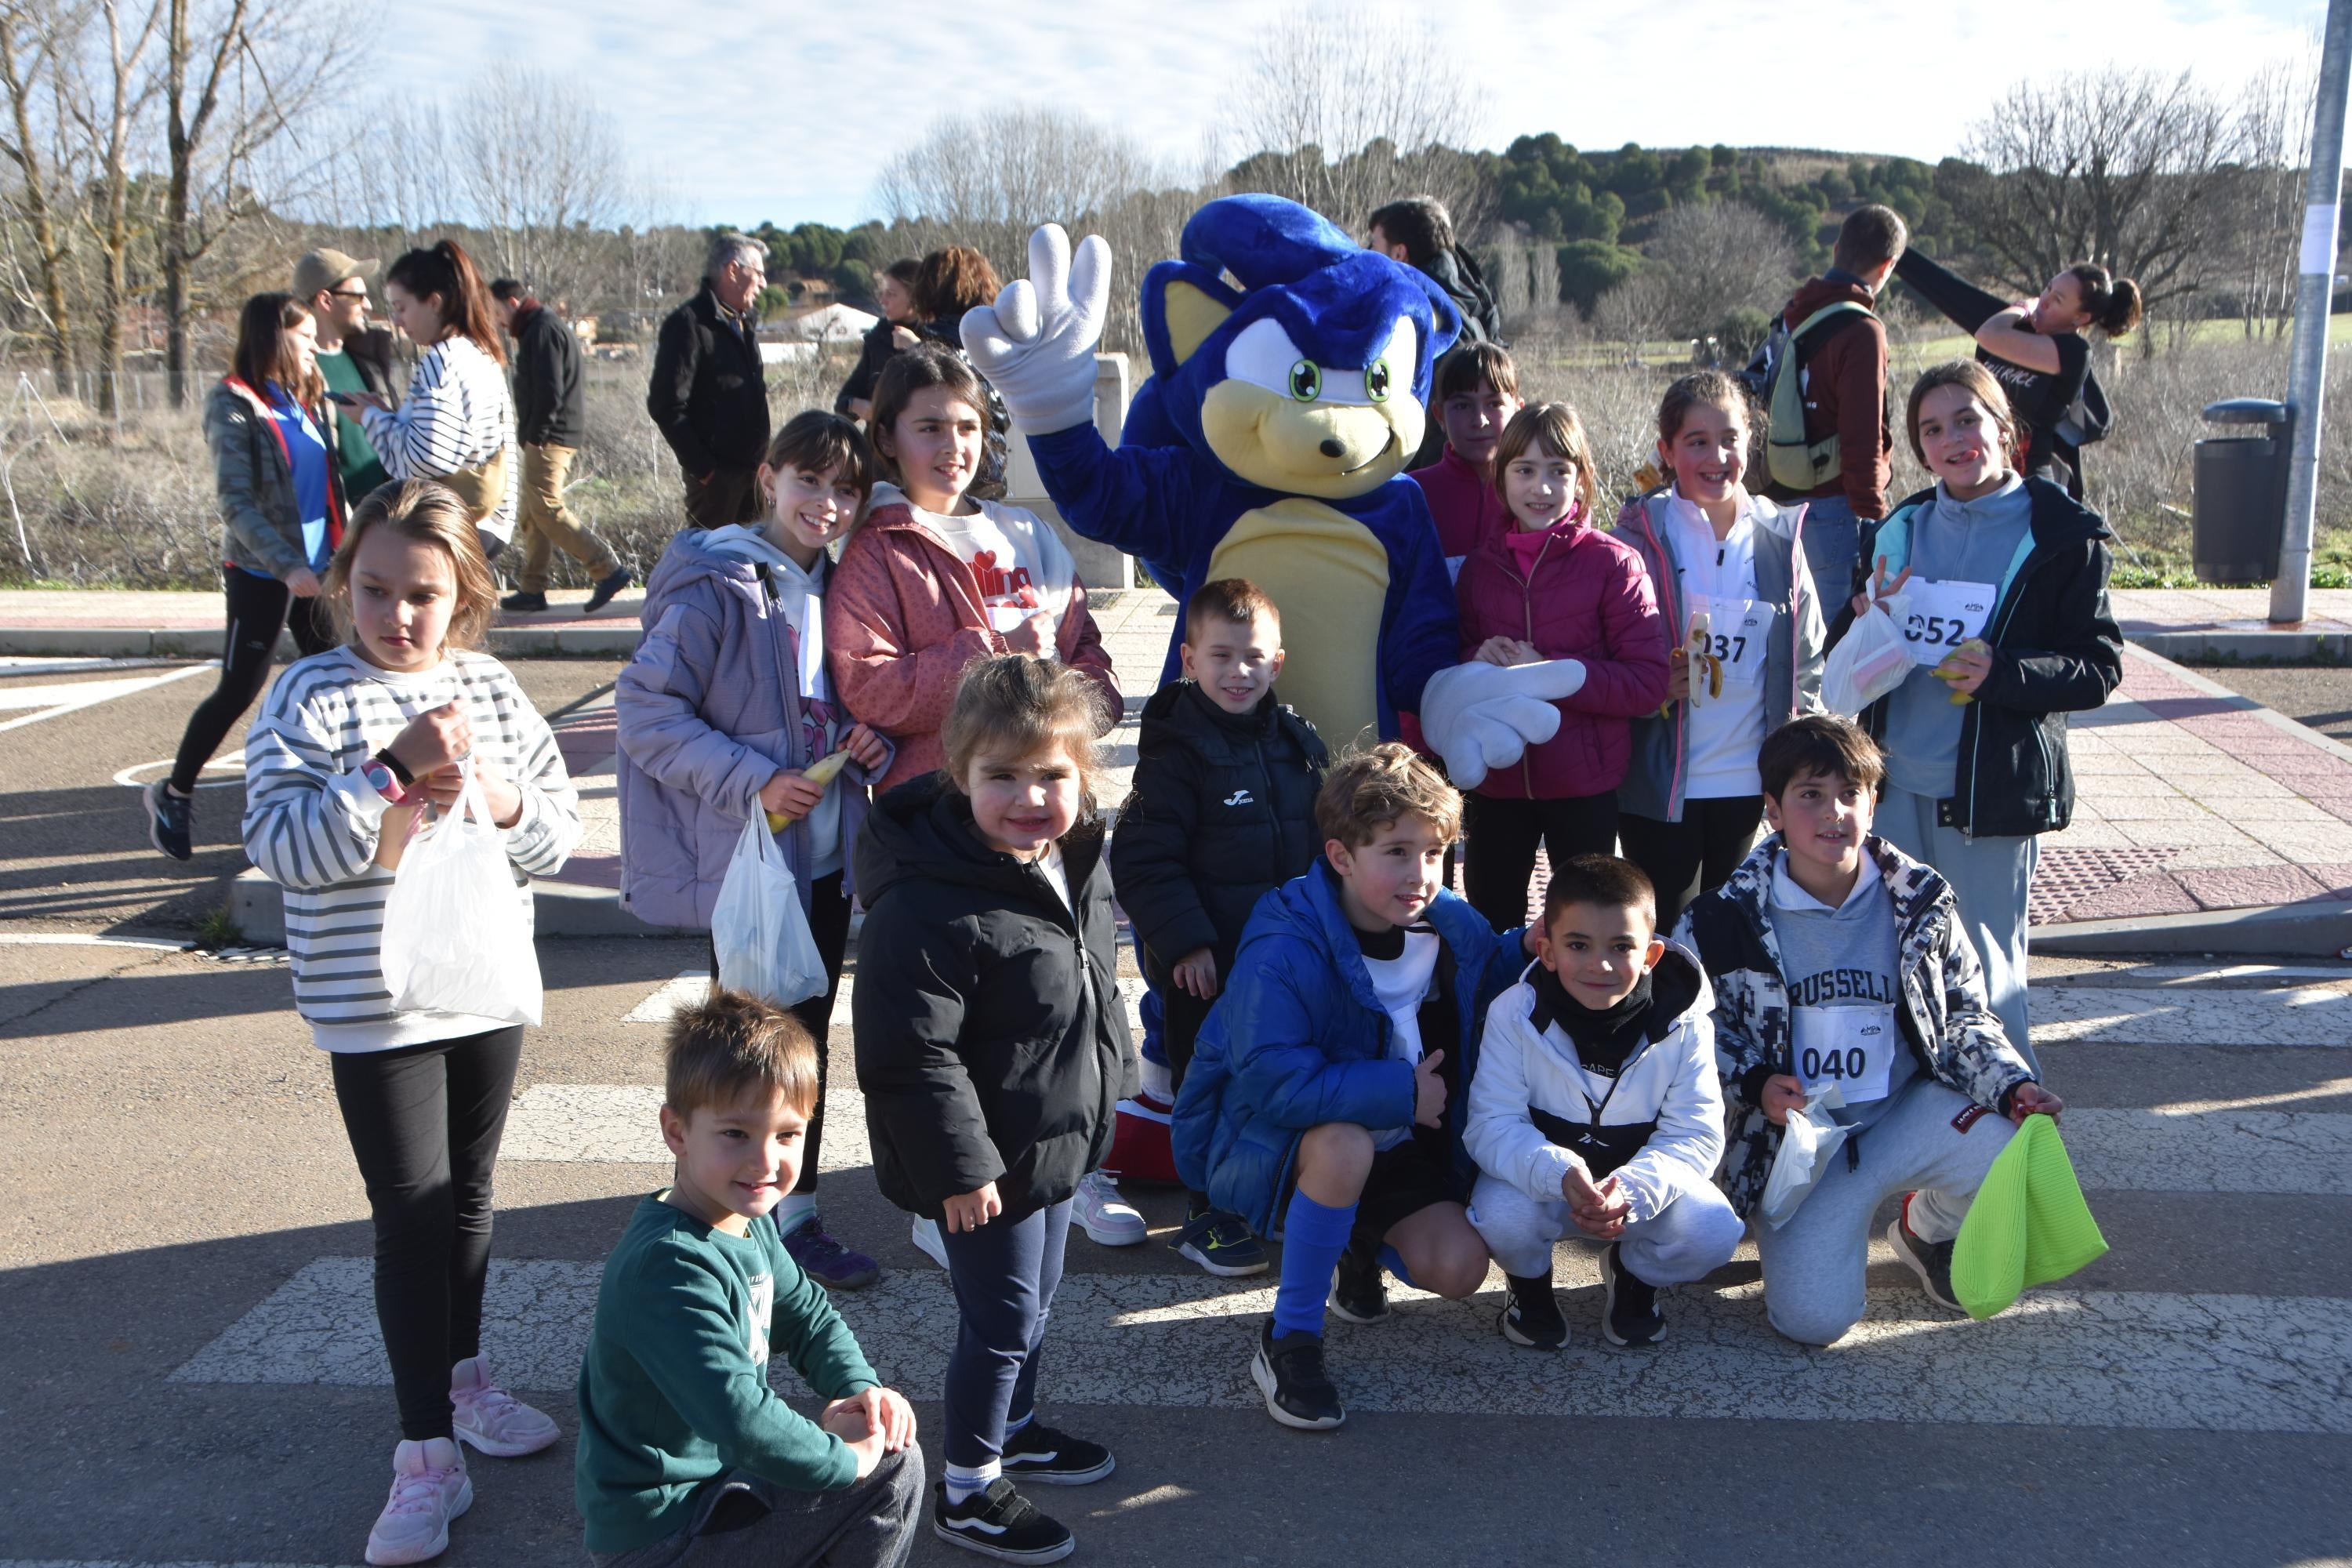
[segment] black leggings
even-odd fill
[[[1066,1199],[1016,1219],[998,1216],[975,1230],[951,1234],[942,1223],[940,1236],[960,1310],[957,1341],[949,1352],[945,1377],[943,1452],[947,1465],[976,1469],[1000,1458],[1008,1429],[1033,1417],[1039,1354],[1063,1269],[1072,1204]]]
[[[1656,931],[1668,935],[1685,910],[1702,894],[1724,883],[1748,852],[1762,816],[1761,795],[1685,799],[1681,822],[1670,823],[1631,813],[1622,815],[1618,825],[1625,856],[1650,878],[1657,897]]]
[[[193,791],[200,773],[231,729],[259,695],[268,677],[279,633],[289,625],[301,657],[330,649],[337,644],[321,596],[299,600],[278,580],[225,565],[223,574],[228,616],[219,684],[190,716],[169,780],[172,788],[184,795]]]
[[[818,1101],[808,1119],[801,1173],[792,1193],[795,1195],[814,1194],[818,1187],[825,1086],[828,1075],[828,1033],[842,972],[851,910],[842,874],[836,873],[810,883],[810,929],[829,982],[824,992],[788,1009],[809,1032],[815,1046],[818,1077]],[[719,976],[715,939],[709,942],[709,970],[714,985]]]
[[[456,1363],[477,1355],[492,1225],[492,1173],[516,1077],[523,1031],[517,1026],[448,1040],[377,1052],[340,1052],[331,1055],[335,1093],[368,1194],[375,1235],[374,1291],[378,1319],[392,1370],[404,1439],[452,1436],[451,1374]]]
[[[1539,841],[1554,866],[1577,855],[1614,853],[1619,818],[1614,790],[1593,795],[1528,800],[1471,795],[1465,801],[1467,845],[1463,865],[1466,900],[1500,932],[1527,922],[1528,886]]]

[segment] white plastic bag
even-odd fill
[[[1867,613],[1856,617],[1846,635],[1828,655],[1823,669],[1822,701],[1828,711],[1851,716],[1857,715],[1903,683],[1914,664],[1901,628],[1883,605],[1874,603]]]
[[[720,986],[752,995],[779,1007],[788,1007],[824,992],[827,979],[800,900],[796,882],[761,811],[752,811],[728,867],[713,912],[712,931]]]
[[[385,903],[380,964],[395,1009],[463,1014],[534,1026],[541,1022],[543,991],[526,896],[517,885],[503,842],[470,763],[462,765],[462,788],[455,806],[406,844]]]
[[[1795,1213],[1847,1136],[1848,1129],[1836,1121],[1831,1111],[1843,1106],[1843,1095],[1833,1084],[1809,1100],[1802,1109],[1789,1114],[1781,1143],[1759,1205],[1759,1215],[1772,1228],[1780,1228]]]

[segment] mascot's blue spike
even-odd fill
[[[1246,289],[1295,282],[1360,249],[1349,235],[1314,211],[1283,199],[1261,195],[1245,195],[1213,200],[1186,223],[1180,243],[1183,258],[1213,271],[1228,271]]]

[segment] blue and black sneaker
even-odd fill
[[[1210,1209],[1192,1215],[1170,1245],[1173,1249],[1213,1276],[1232,1279],[1265,1273],[1270,1264],[1263,1246],[1239,1216],[1226,1211]]]
[[[174,793],[165,781],[159,780],[145,786],[142,796],[146,811],[152,845],[159,851],[183,862],[192,858],[193,799]]]
[[[1391,1314],[1379,1241],[1360,1237],[1351,1240],[1338,1264],[1328,1299],[1329,1310],[1351,1323],[1368,1325],[1385,1321]]]

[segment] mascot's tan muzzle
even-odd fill
[[[1398,475],[1420,443],[1423,426],[1422,406],[1408,395],[1393,395],[1381,404],[1301,403],[1245,382],[1229,379],[1212,387],[1202,402],[1202,419],[1207,444],[1227,468],[1251,484],[1333,500],[1360,495]]]

